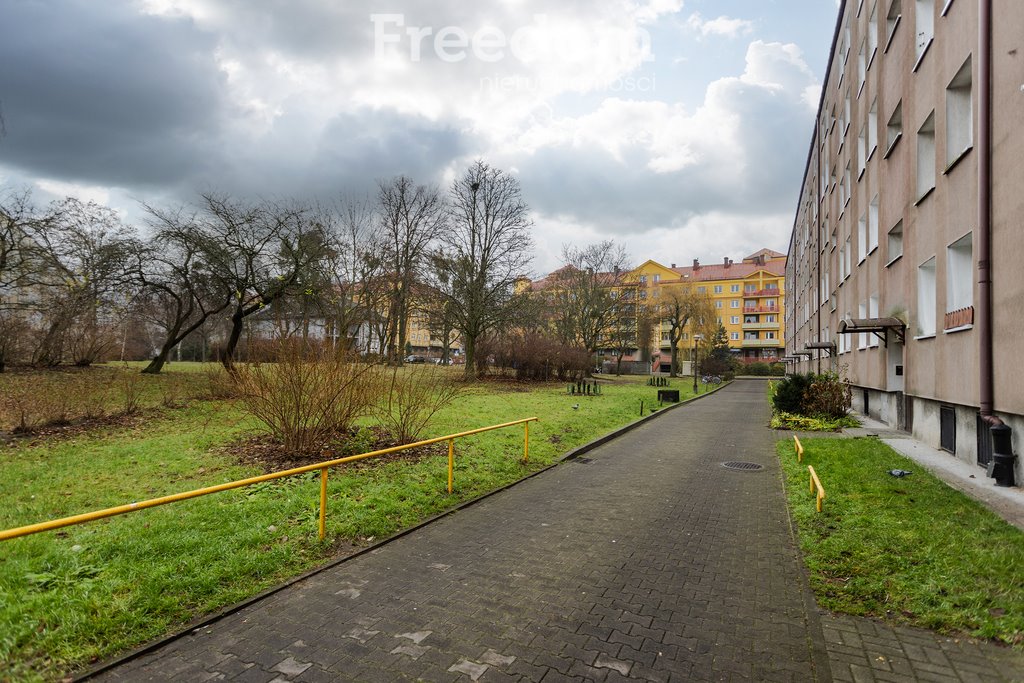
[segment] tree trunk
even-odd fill
[[[621,366],[623,355],[624,354],[620,353],[617,358],[616,369],[616,376],[621,376]]]
[[[671,356],[670,377],[674,378],[678,376],[677,370],[678,366],[678,347],[676,343],[673,343],[671,350]]]
[[[244,311],[240,304],[236,309],[231,318],[232,324],[232,328],[226,345],[224,349],[221,361],[226,370],[230,373],[234,371],[234,355],[243,329]]]
[[[475,372],[476,350],[476,339],[470,335],[464,333],[465,351],[465,359],[464,380],[471,381],[476,378]]]
[[[141,372],[143,374],[159,374],[169,358],[171,352],[178,344],[180,340],[179,334],[181,330],[181,324],[179,323],[169,330],[167,337],[159,352]]]

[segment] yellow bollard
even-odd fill
[[[325,537],[326,519],[327,490],[328,472],[327,468],[321,469],[320,486],[320,503],[319,526],[319,537],[322,541]]]
[[[449,494],[453,493],[454,456],[454,439],[449,440],[448,457],[448,492]]]
[[[524,421],[524,450],[523,461],[524,463],[528,462],[529,452],[529,423]]]
[[[796,435],[794,435],[795,449],[796,453],[798,457],[798,462],[802,462],[802,458],[804,453],[804,450],[800,441]]]
[[[815,493],[816,497],[816,508],[817,512],[822,512],[822,502],[826,496],[825,491],[813,467],[808,465],[808,467],[810,478],[809,488],[811,493]]]

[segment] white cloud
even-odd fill
[[[686,22],[689,27],[698,32],[704,37],[713,36],[722,36],[732,38],[752,33],[754,27],[751,21],[723,16],[706,20],[698,13],[693,13]]]
[[[92,202],[105,206],[110,201],[111,195],[110,188],[95,186],[90,186],[50,179],[40,178],[35,183],[37,187],[55,198],[73,197],[84,202]]]
[[[647,0],[647,2],[639,6],[636,16],[638,20],[643,23],[650,23],[657,20],[662,16],[677,13],[682,10],[684,4],[683,0]]]

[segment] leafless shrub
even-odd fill
[[[184,382],[175,376],[171,375],[162,376],[159,386],[161,405],[166,408],[174,408],[183,405],[187,388]]]
[[[11,382],[5,389],[3,400],[3,409],[13,427],[13,431],[19,433],[28,433],[45,426],[53,426],[67,424],[74,415],[72,407],[79,392],[52,377],[42,378],[35,377],[31,382],[20,376],[19,381]]]
[[[592,356],[584,348],[567,344],[548,334],[533,332],[508,334],[500,340],[487,343],[484,347],[491,356],[495,367],[514,374],[517,379],[524,380],[547,381],[553,380],[574,381],[584,378],[592,363]]]
[[[422,365],[403,368],[392,367],[386,374],[387,394],[374,412],[378,419],[400,443],[409,443],[418,440],[437,412],[452,402],[459,395],[460,387],[452,381],[451,374],[435,366]]]
[[[137,413],[141,407],[142,395],[144,387],[142,383],[143,377],[140,373],[130,370],[127,367],[121,372],[120,383],[123,413],[127,415],[131,415]]]
[[[113,394],[117,391],[117,374],[105,370],[101,372],[83,372],[69,373],[66,382],[66,392],[73,397],[74,406],[72,410],[76,415],[86,419],[98,419],[107,415],[109,403]]]
[[[94,323],[86,323],[70,330],[65,339],[66,347],[65,352],[73,365],[80,367],[87,367],[101,360],[114,344],[113,332],[109,327],[98,325]]]
[[[224,368],[218,364],[211,364],[204,369],[204,385],[206,397],[215,400],[225,400],[238,398],[240,396],[238,384]]]
[[[261,422],[289,451],[297,453],[314,453],[323,449],[334,439],[348,431],[356,419],[365,414],[376,402],[380,388],[375,367],[361,362],[351,353],[296,339],[288,339],[274,343],[276,362],[258,362],[234,367],[234,380],[247,410]]]

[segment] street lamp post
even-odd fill
[[[691,370],[693,374],[693,389],[695,396],[698,392],[697,357],[697,342],[700,336],[699,334],[693,334],[693,349],[691,357]]]

